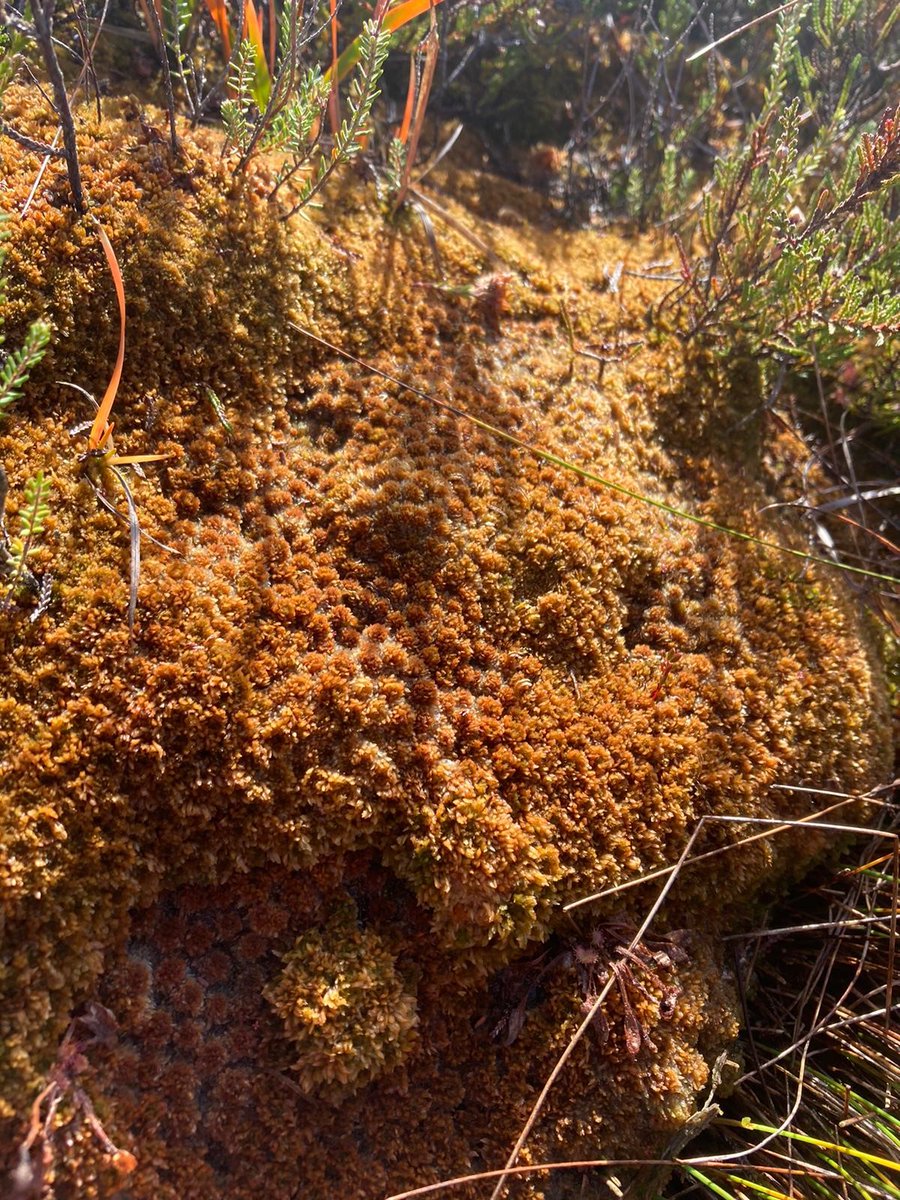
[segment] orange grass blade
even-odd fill
[[[411,20],[437,6],[442,0],[404,0],[404,2],[397,5],[388,11],[384,19],[384,27],[391,32],[396,31]]]
[[[109,424],[109,416],[118,391],[124,364],[126,317],[124,286],[120,269],[111,243],[103,227],[98,222],[98,232],[113,279],[117,297],[120,319],[120,333],[118,354],[114,370],[90,430],[88,447],[91,451],[99,449],[108,441],[111,431]]]
[[[232,46],[231,28],[224,0],[206,0],[207,6],[213,21],[223,41],[224,55],[226,59],[230,58]]]
[[[165,453],[143,454],[138,455],[114,456],[109,460],[110,465],[124,465],[162,461],[175,457],[174,451]]]
[[[258,56],[265,62],[265,54],[260,21],[255,5],[249,0],[245,7],[245,16],[243,36],[251,41]]]
[[[331,76],[331,88],[328,100],[328,111],[332,134],[336,135],[340,125],[340,113],[338,87],[338,83],[342,77],[339,71],[337,12],[337,0],[329,0],[329,14],[332,55],[332,65],[329,72]]]
[[[410,56],[410,73],[407,97],[402,121],[396,136],[402,144],[406,144],[412,119],[416,88],[416,73],[415,54]]]
[[[267,20],[268,26],[268,42],[269,68],[270,74],[274,74],[276,68],[277,46],[277,16],[275,0],[268,0]]]
[[[271,81],[267,63],[260,19],[255,5],[249,0],[245,7],[245,25],[243,34],[251,43],[254,49],[255,73],[253,88],[254,98],[261,113],[266,108],[271,90]]]
[[[409,189],[412,170],[416,160],[419,142],[438,58],[439,42],[434,5],[430,5],[430,30],[424,42],[424,63],[417,91],[414,114],[409,135],[400,189],[395,200],[394,211],[396,212],[405,201]]]
[[[406,0],[389,10],[384,17],[382,27],[389,32],[395,32],[409,22],[439,4],[442,0]],[[326,81],[334,77],[339,83],[359,61],[360,51],[360,42],[358,37],[340,56],[325,75]]]

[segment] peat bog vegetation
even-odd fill
[[[0,1197],[170,1200],[467,1197],[900,1197],[900,1048],[896,944],[900,867],[896,799],[900,314],[900,10],[883,0],[642,0],[438,0],[0,0]]]

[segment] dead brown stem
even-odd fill
[[[36,37],[54,94],[54,105],[63,133],[64,152],[74,207],[79,214],[85,213],[85,203],[79,164],[74,122],[64,80],[53,42],[53,18],[56,0],[32,0],[32,12]]]

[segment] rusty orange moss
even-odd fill
[[[562,903],[675,860],[700,815],[805,816],[809,802],[773,783],[865,790],[888,770],[889,735],[882,669],[867,622],[839,575],[684,524],[547,466],[335,359],[290,329],[296,321],[500,426],[657,497],[792,546],[804,545],[800,524],[772,512],[747,414],[758,401],[753,371],[710,365],[648,324],[654,285],[617,271],[653,257],[652,244],[541,227],[528,195],[474,176],[443,179],[473,205],[465,220],[507,265],[506,309],[495,330],[476,301],[435,290],[434,282],[472,283],[488,268],[468,241],[442,230],[443,278],[415,220],[387,223],[372,191],[349,181],[317,222],[280,223],[264,200],[266,164],[242,187],[232,181],[213,135],[185,138],[185,160],[173,165],[125,104],[109,104],[100,127],[86,117],[79,131],[85,187],[122,265],[128,305],[127,351],[115,418],[120,452],[177,454],[134,485],[143,527],[179,553],[145,543],[135,643],[127,633],[127,531],[100,507],[80,473],[68,427],[92,415],[63,379],[100,393],[117,356],[116,298],[94,229],[67,210],[59,167],[52,167],[9,247],[8,340],[39,314],[54,322],[52,351],[0,436],[12,504],[37,468],[53,477],[52,517],[36,568],[54,571],[55,604],[34,627],[15,613],[2,617],[0,879],[5,925],[0,977],[2,1144],[11,1146],[74,1005],[96,997],[118,1016],[122,1036],[88,1083],[109,1132],[140,1159],[128,1189],[133,1200],[202,1200],[376,1195],[503,1160],[536,1089],[580,1017],[578,993],[559,975],[510,1048],[483,1033],[495,973],[563,927]],[[627,1152],[663,1144],[689,1111],[713,1055],[734,1033],[736,1008],[716,940],[823,851],[824,841],[805,830],[686,873],[662,921],[694,932],[674,1020],[643,1012],[655,1048],[628,1055],[613,1000],[608,1043],[586,1039],[553,1095],[530,1148],[535,1157]],[[291,1073],[315,1026],[314,1002],[291,1028],[290,949],[317,946],[335,975],[364,981],[369,946],[386,1032],[343,1072],[356,1091],[329,1094],[329,1063]],[[642,340],[637,356],[609,365],[599,386],[592,363],[572,359],[558,308],[563,299],[583,341]],[[81,1138],[66,1170],[85,1196],[115,1194],[93,1145]],[[0,141],[5,204],[15,210],[31,188],[36,162]],[[649,894],[633,892],[590,918],[639,915]],[[43,119],[12,99],[9,116],[41,137]],[[229,437],[207,402],[213,387],[235,432]],[[332,916],[356,909],[344,943]]]

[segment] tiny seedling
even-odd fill
[[[218,421],[224,430],[230,441],[234,434],[234,427],[226,412],[225,406],[215,391],[211,387],[206,387],[206,395]]]
[[[19,533],[10,539],[2,527],[2,512],[6,489],[5,472],[0,483],[0,573],[8,579],[7,591],[2,606],[3,611],[8,611],[21,596],[30,593],[38,595],[38,604],[30,619],[35,621],[48,606],[52,581],[49,575],[39,579],[29,570],[28,559],[42,533],[50,512],[49,501],[50,485],[43,472],[39,471],[26,484],[24,490],[24,504],[19,516]]]

